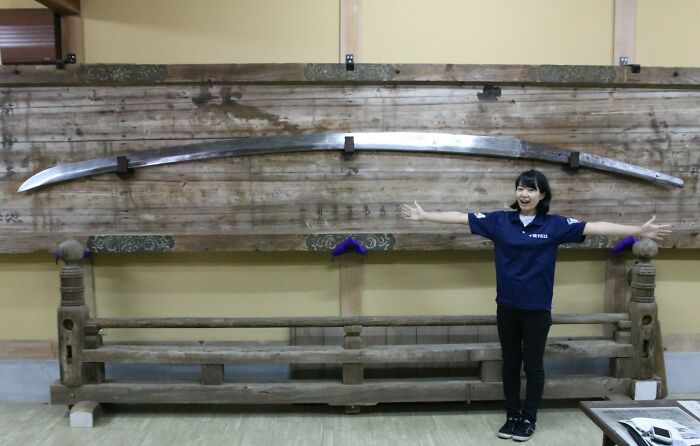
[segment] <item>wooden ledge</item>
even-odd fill
[[[393,345],[373,346],[361,349],[350,350],[337,346],[243,346],[234,348],[222,346],[206,346],[116,345],[104,346],[97,349],[83,351],[83,362],[96,362],[182,364],[246,364],[261,363],[330,364],[353,363],[398,363],[501,360],[501,353],[499,343]],[[587,357],[631,357],[633,350],[631,344],[623,344],[608,340],[576,340],[574,341],[550,341],[544,353],[548,356]]]
[[[545,65],[483,65],[439,64],[355,64],[355,71],[347,71],[344,64],[317,64],[284,63],[280,64],[199,64],[193,65],[95,64],[71,65],[62,70],[49,66],[0,66],[0,88],[23,86],[122,85],[186,84],[191,85],[232,84],[391,84],[492,85],[645,88],[700,88],[700,68],[686,67],[644,67],[636,74],[627,66]]]
[[[212,385],[207,386],[194,383],[121,383],[111,382],[70,388],[57,382],[51,385],[51,403],[56,404],[72,404],[85,400],[107,403],[132,404],[263,404],[325,403],[332,405],[373,405],[381,402],[482,401],[503,400],[502,382],[485,382],[475,379],[411,379],[402,381],[390,380],[367,381],[359,385],[345,385],[337,381],[313,381],[273,383],[247,383]],[[603,398],[611,394],[628,394],[631,382],[630,378],[621,378],[582,376],[572,376],[565,378],[548,378],[545,384],[544,397],[549,399],[590,398]]]

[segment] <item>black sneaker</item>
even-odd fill
[[[536,426],[535,422],[531,422],[530,420],[526,419],[522,419],[522,421],[518,424],[513,433],[511,438],[516,441],[526,441],[530,439],[534,433]]]
[[[521,418],[515,417],[508,417],[506,422],[499,430],[497,434],[499,438],[508,439],[512,438],[515,431],[517,427],[521,422]]]

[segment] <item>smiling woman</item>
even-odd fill
[[[555,266],[559,244],[583,242],[586,235],[638,236],[659,239],[671,233],[669,225],[653,225],[653,218],[641,226],[629,226],[606,222],[589,223],[548,213],[552,195],[547,176],[536,170],[529,170],[520,174],[515,182],[515,202],[510,206],[515,211],[503,211],[470,213],[454,212],[425,212],[416,202],[414,206],[404,204],[401,209],[402,215],[410,220],[465,224],[469,226],[472,233],[492,240],[494,244],[497,285],[497,325],[503,360],[502,366],[503,388],[506,403],[507,421],[496,434],[501,438],[512,438],[521,442],[529,439],[535,431],[537,413],[544,389],[544,373],[543,356],[552,319],[551,315]],[[527,379],[526,397],[523,404],[520,399],[520,371],[523,364]]]

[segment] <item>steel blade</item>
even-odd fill
[[[474,155],[532,159],[563,164],[568,164],[571,151],[547,145],[531,143],[517,139],[474,135],[410,132],[365,132],[361,133],[337,133],[238,138],[148,150],[127,154],[130,168],[134,168],[224,157],[296,152],[343,150],[346,137],[353,137],[355,150]],[[56,183],[103,173],[117,172],[117,156],[111,156],[56,166],[35,174],[21,185],[18,191],[23,192]],[[683,188],[683,180],[660,172],[612,159],[580,152],[580,166],[606,171]]]

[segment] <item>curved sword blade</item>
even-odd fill
[[[532,159],[564,164],[568,164],[572,152],[547,145],[530,143],[516,139],[474,135],[409,132],[365,132],[361,133],[337,133],[238,138],[141,151],[128,155],[129,167],[134,168],[223,157],[297,152],[343,150],[346,137],[353,137],[355,150],[477,155]],[[50,168],[36,174],[24,182],[17,191],[22,192],[73,179],[104,173],[117,172],[117,157],[113,156],[60,165]],[[580,166],[612,172],[672,186],[683,187],[683,180],[650,169],[595,155],[580,153]]]

